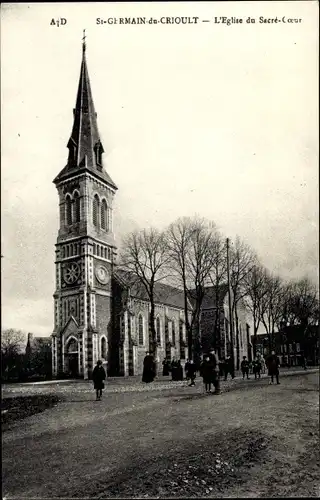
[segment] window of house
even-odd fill
[[[93,201],[93,224],[94,226],[98,226],[99,208],[100,202],[99,204],[99,199],[98,195],[95,195]]]
[[[108,209],[107,204],[105,199],[104,199],[101,204],[101,227],[102,229],[107,230],[107,213]]]
[[[139,345],[143,345],[144,343],[144,339],[143,322],[143,318],[142,314],[139,314],[138,319],[138,339]]]
[[[156,321],[156,333],[157,343],[161,344],[161,329],[160,318],[161,317],[157,316]]]
[[[71,225],[72,223],[72,203],[71,196],[68,195],[66,198],[66,221],[67,225]]]
[[[74,194],[74,214],[75,222],[80,222],[80,216],[81,218],[80,209],[80,197],[78,192],[76,191]]]
[[[300,343],[297,343],[296,346],[296,352],[300,352]]]

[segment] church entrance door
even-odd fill
[[[78,357],[79,354],[78,349],[78,343],[76,339],[75,338],[71,338],[67,343],[66,348],[65,359],[65,363],[66,371],[69,376],[74,378],[79,376],[79,372]]]

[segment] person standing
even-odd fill
[[[233,363],[231,357],[232,356],[227,356],[226,361],[225,359],[225,364],[224,379],[226,382],[229,372],[231,376],[233,380],[234,378],[234,368]]]
[[[188,363],[187,371],[186,372],[187,380],[190,380],[190,382],[189,386],[195,386],[196,372],[196,366],[193,360],[190,360]]]
[[[280,384],[279,379],[279,370],[280,362],[278,357],[276,355],[274,350],[271,354],[267,359],[268,374],[271,378],[269,384],[273,384],[274,380],[274,376],[276,379],[277,384]]]
[[[213,371],[213,367],[209,356],[206,356],[201,365],[201,372],[206,393],[211,393],[212,375]]]
[[[106,373],[103,367],[102,366],[102,361],[98,360],[96,365],[92,373],[92,379],[94,384],[94,388],[96,391],[96,399],[97,401],[101,401],[102,396],[102,392],[104,388],[104,381],[106,378]]]
[[[153,382],[154,379],[156,374],[155,371],[155,364],[153,356],[148,352],[146,352],[146,355],[143,362],[143,371],[142,380],[143,382],[148,383]]]
[[[177,381],[178,379],[178,363],[175,357],[174,356],[171,363],[171,367],[172,381]]]
[[[261,378],[261,363],[260,358],[257,357],[253,362],[253,372],[255,376],[255,378],[256,380],[258,375],[259,379]]]
[[[167,358],[166,357],[162,363],[163,367],[163,376],[168,376],[170,373],[170,364]]]
[[[219,360],[217,355],[213,349],[212,349],[209,356],[212,368],[212,382],[215,388],[215,390],[214,394],[220,394],[220,389],[219,368]]]
[[[246,376],[248,380],[249,378],[249,363],[246,357],[247,356],[243,356],[243,359],[241,363],[241,369],[243,376],[243,380],[245,377]]]

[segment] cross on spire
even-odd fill
[[[86,43],[85,41],[87,37],[86,36],[85,31],[86,31],[84,28],[83,32],[83,36],[82,40],[83,44],[83,52],[85,52],[86,48]]]

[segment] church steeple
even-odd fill
[[[69,151],[68,164],[57,177],[54,182],[59,181],[70,173],[75,174],[75,170],[83,169],[88,170],[104,180],[114,188],[117,189],[117,187],[103,168],[102,161],[102,155],[104,151],[100,138],[97,123],[97,114],[95,110],[88,71],[86,57],[86,44],[84,35],[82,47],[82,58],[78,88],[75,107],[73,111],[74,120],[71,135],[67,145]]]

